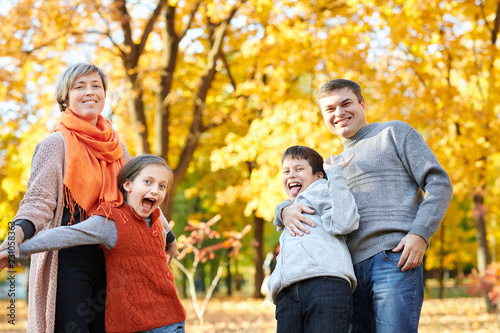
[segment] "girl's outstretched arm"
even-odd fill
[[[61,249],[81,245],[86,245],[99,244],[108,249],[113,248],[116,244],[118,237],[117,229],[115,222],[110,219],[106,220],[104,217],[96,215],[84,221],[71,226],[63,226],[47,230],[42,232],[19,246],[19,256],[21,259],[30,254]]]

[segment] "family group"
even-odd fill
[[[422,261],[429,246],[429,239],[438,229],[450,202],[453,190],[449,177],[421,135],[407,123],[400,121],[367,124],[366,103],[359,83],[344,79],[333,79],[321,86],[316,100],[327,129],[342,140],[344,152],[324,159],[313,148],[291,145],[282,156],[282,184],[289,199],[276,206],[274,223],[281,232],[279,254],[268,284],[276,309],[277,333],[365,332],[417,332],[424,293]],[[28,332],[147,332],[162,333],[185,332],[186,312],[179,298],[169,263],[178,254],[176,237],[159,207],[169,192],[173,179],[173,172],[163,159],[154,155],[140,155],[132,158],[108,120],[102,116],[109,81],[102,69],[90,63],[76,63],[65,70],[57,80],[55,96],[61,111],[61,120],[53,132],[36,146],[31,165],[31,172],[26,191],[13,222],[14,241],[6,239],[0,247],[0,269],[12,267],[12,258],[21,259],[30,255]]]

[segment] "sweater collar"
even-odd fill
[[[341,142],[343,143],[344,149],[348,148],[354,145],[359,141],[362,139],[375,128],[378,124],[379,123],[372,123],[367,125],[362,128],[355,134],[351,137]]]

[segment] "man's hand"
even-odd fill
[[[176,239],[167,245],[168,264],[169,266],[173,258],[179,254],[178,249],[177,241]]]
[[[407,234],[400,242],[392,251],[397,252],[403,250],[402,254],[398,263],[398,267],[402,267],[401,270],[404,271],[418,267],[422,263],[424,255],[426,251],[427,247],[427,243],[424,238],[418,235],[414,234]]]
[[[315,227],[315,223],[301,213],[313,214],[315,213],[314,209],[308,207],[302,204],[293,204],[288,206],[283,209],[281,214],[283,223],[288,232],[292,237],[299,236],[303,236],[303,233],[309,233],[309,229],[305,226],[308,225],[311,227]]]

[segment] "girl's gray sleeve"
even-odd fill
[[[118,234],[115,222],[109,218],[106,222],[105,217],[99,216],[94,216],[86,220],[71,226],[63,226],[47,230],[42,232],[19,246],[20,258],[25,258],[28,254],[62,249],[80,245],[86,245],[99,244],[107,249],[111,249],[117,244]]]

